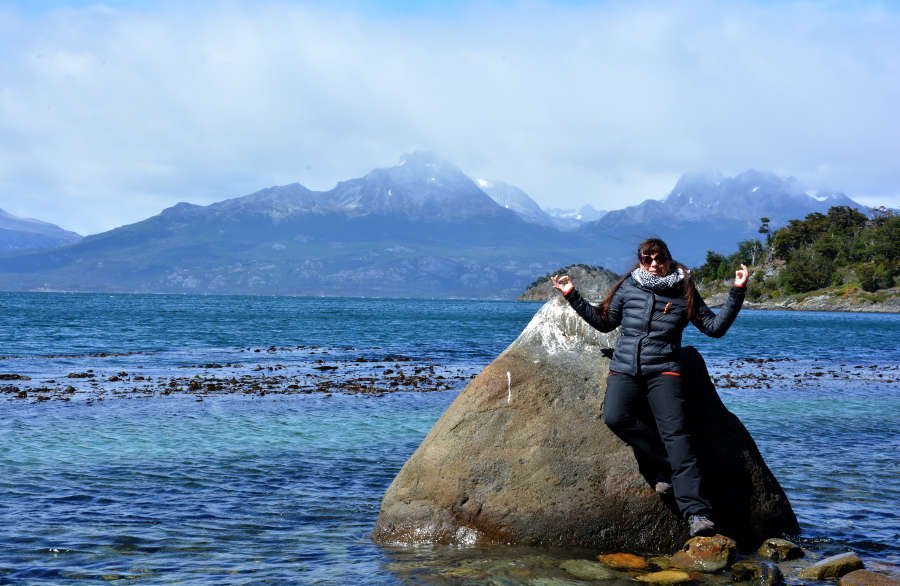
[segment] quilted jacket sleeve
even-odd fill
[[[699,296],[692,321],[695,326],[706,335],[717,338],[724,335],[737,317],[744,300],[746,288],[732,287],[723,308],[716,315]]]
[[[588,323],[593,327],[602,332],[609,332],[616,328],[621,323],[622,305],[621,296],[617,294],[613,299],[610,305],[608,319],[604,319],[598,307],[594,306],[584,299],[575,288],[565,297],[573,309]]]

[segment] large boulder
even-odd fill
[[[670,502],[664,502],[641,476],[630,448],[610,432],[601,420],[609,353],[617,334],[601,334],[589,326],[559,298],[548,300],[517,339],[461,391],[393,481],[385,495],[372,538],[381,543],[508,543],[583,546],[608,551],[672,552],[687,539],[687,527]],[[697,390],[695,414],[701,423],[696,430],[704,471],[716,493],[710,494],[725,532],[753,548],[769,536],[797,533],[797,523],[787,500],[742,424],[722,406],[697,351],[686,351],[684,383]],[[729,477],[717,481],[720,469]]]

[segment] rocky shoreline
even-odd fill
[[[788,584],[832,583],[841,586],[900,586],[900,568],[876,561],[865,563],[852,550],[829,555],[780,538],[771,538],[764,541],[756,551],[745,553],[739,552],[734,541],[723,535],[692,538],[679,550],[670,555],[649,556],[623,552],[593,554],[587,551],[580,557],[571,557],[574,552],[550,551],[543,554],[530,550],[513,547],[473,550],[467,555],[463,552],[441,557],[430,563],[417,560],[413,563],[396,561],[388,565],[389,571],[401,577],[427,574],[448,580],[454,584],[526,584],[534,586],[571,586],[596,583],[611,584],[639,583],[660,585],[691,584],[721,585],[726,584],[752,584],[758,586],[781,586]]]
[[[900,313],[900,290],[895,288],[882,292],[878,295],[862,293],[857,293],[853,295],[844,295],[828,290],[763,301],[755,301],[745,300],[743,308],[765,310],[783,310],[839,312],[876,313]],[[723,304],[727,295],[727,291],[721,291],[711,294],[704,294],[705,300],[710,307],[717,307]]]

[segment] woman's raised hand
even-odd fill
[[[552,275],[550,279],[553,287],[564,295],[568,295],[574,288],[574,284],[568,275]]]
[[[749,277],[749,271],[746,265],[741,264],[739,269],[735,272],[734,286],[740,288],[745,287]]]

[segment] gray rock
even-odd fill
[[[584,586],[584,582],[580,580],[562,578],[552,577],[540,577],[538,578],[533,578],[528,582],[529,586]]]
[[[736,562],[731,569],[732,577],[732,581],[738,583],[749,583],[760,586],[781,586],[785,583],[783,574],[777,565],[769,561],[748,561]]]
[[[611,570],[600,563],[581,559],[567,560],[560,565],[562,569],[576,577],[585,580],[599,581],[606,580],[611,580],[616,578],[616,574]]]
[[[757,551],[758,554],[766,558],[776,561],[783,561],[801,558],[804,554],[802,549],[792,542],[778,538],[771,538],[764,541]]]
[[[687,541],[681,550],[672,555],[670,559],[672,566],[676,568],[710,573],[718,571],[727,567],[733,562],[737,552],[737,544],[731,539],[723,535],[715,535],[707,537],[703,536],[694,537]]]
[[[800,571],[799,575],[802,579],[817,580],[823,580],[831,578],[839,578],[855,570],[862,569],[863,564],[859,557],[853,552],[848,552],[826,558]]]
[[[381,543],[511,543],[586,546],[602,551],[668,552],[677,549],[687,537],[685,522],[660,499],[639,473],[631,450],[607,429],[601,420],[608,361],[603,352],[614,343],[614,335],[601,334],[586,324],[559,298],[546,302],[518,338],[460,393],[397,475],[385,494],[372,538]],[[728,474],[726,481],[709,483],[725,493],[709,495],[722,507],[720,522],[756,544],[766,537],[798,530],[790,506],[740,422],[723,407],[697,352],[686,352],[684,381],[697,391],[697,416],[703,418],[697,439],[716,444],[702,452],[709,475]]]
[[[839,582],[839,586],[900,586],[900,579],[888,575],[861,569],[847,573],[841,577]]]

